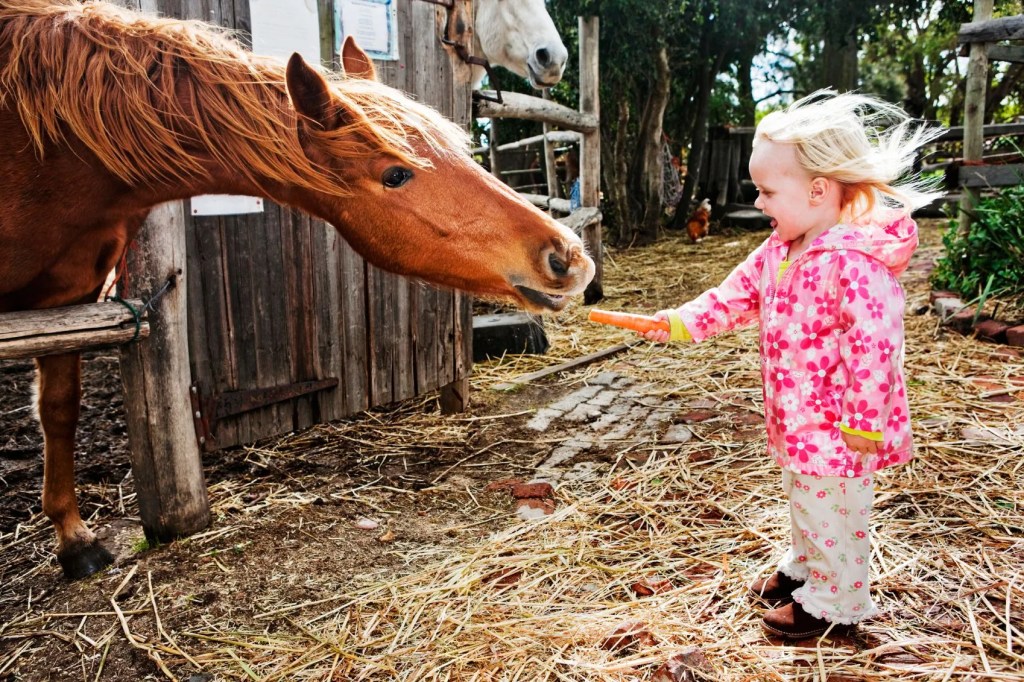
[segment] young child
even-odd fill
[[[935,130],[915,129],[901,109],[867,96],[820,91],[764,118],[757,128],[749,168],[760,195],[754,205],[772,218],[773,232],[722,284],[675,310],[660,311],[655,317],[669,320],[672,332],[652,331],[643,335],[651,341],[700,341],[730,329],[760,324],[760,346],[768,451],[783,468],[783,487],[790,504],[792,544],[772,575],[751,585],[750,594],[778,607],[764,613],[764,630],[788,638],[810,637],[858,623],[877,612],[869,592],[869,523],[873,500],[873,473],[912,459],[912,443],[904,376],[903,290],[897,280],[919,242],[910,211],[936,198],[921,182],[895,183],[911,165],[915,150],[935,137]]]

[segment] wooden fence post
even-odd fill
[[[543,142],[543,150],[545,165],[545,172],[548,192],[548,196],[552,198],[561,198],[561,193],[557,174],[555,156],[555,144],[548,136],[553,130],[551,124],[544,122],[542,126]],[[544,100],[551,100],[550,90],[546,89],[542,92]]]
[[[988,43],[980,42],[971,42],[969,49],[969,57],[966,80],[963,150],[963,160],[968,163],[981,161],[983,156],[985,104],[988,76]],[[960,235],[969,235],[976,199],[974,191],[966,187],[962,187],[962,197],[958,214]],[[985,21],[991,18],[993,7],[993,0],[974,0],[973,22]]]
[[[580,109],[582,113],[600,119],[599,88],[599,16],[578,17],[580,80]],[[600,207],[600,188],[601,138],[599,125],[596,129],[584,132],[580,147],[580,177],[581,205],[587,207]],[[585,296],[585,302],[592,303],[602,298],[603,264],[601,224],[597,223],[584,228],[583,241],[596,266],[595,275]]]
[[[120,359],[133,473],[140,513],[146,537],[152,540],[166,541],[204,529],[210,522],[209,506],[190,396],[191,387],[187,332],[186,244],[183,201],[161,204],[152,210],[137,240],[138,249],[129,252],[128,277],[134,295],[148,300],[170,280],[171,286],[156,301],[149,314],[151,332],[148,339],[121,347]]]
[[[502,180],[501,169],[501,162],[500,153],[498,149],[499,143],[498,118],[491,118],[488,133],[489,153],[489,157],[491,168],[491,174],[499,180]]]

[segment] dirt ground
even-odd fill
[[[515,360],[477,366],[470,410],[461,416],[441,417],[432,395],[271,441],[203,456],[214,516],[211,528],[188,539],[157,547],[147,547],[136,514],[116,357],[112,353],[92,352],[84,360],[84,395],[78,442],[77,483],[83,515],[117,557],[114,566],[98,575],[71,584],[63,579],[52,553],[53,532],[40,511],[41,440],[31,405],[32,362],[0,362],[0,682],[173,679],[201,682],[236,679],[351,679],[331,672],[261,673],[245,653],[255,651],[274,632],[309,633],[315,620],[335,613],[352,590],[416,571],[439,554],[468,552],[491,536],[520,524],[507,493],[486,491],[487,484],[504,478],[531,479],[538,463],[573,433],[564,429],[539,434],[525,426],[538,409],[577,388],[604,368],[650,380],[647,351],[631,350],[567,375],[557,375],[515,391],[492,390],[514,370]],[[608,307],[651,311],[680,301],[714,283],[709,276],[679,275],[672,279],[614,281],[629,263],[642,269],[643,249],[610,253]],[[927,636],[905,644],[919,655],[901,674],[880,666],[877,677],[828,677],[834,679],[971,679],[1024,679],[1018,641],[1010,643],[1010,655],[990,651],[984,663],[958,664],[947,672],[924,664],[919,650]],[[593,351],[603,341],[582,337],[568,325],[553,324],[553,341],[567,357]],[[1015,424],[1021,413],[1024,388],[990,404],[995,423]],[[1011,598],[1013,582],[1004,580],[1007,637],[1024,638],[1021,603]],[[1004,535],[1022,534],[1020,472],[1014,469],[1018,488],[1004,493],[1012,518]],[[995,347],[971,340],[956,340],[945,368],[954,373],[964,351],[988,353]],[[763,235],[713,235],[708,242],[733,243],[736,263]],[[920,266],[908,287],[911,308],[927,302],[926,269]],[[701,272],[701,250],[677,240],[660,249],[678,249],[691,272]],[[627,448],[588,451],[586,455],[609,474]],[[1024,377],[1024,360],[1009,358],[998,365],[999,377]],[[651,405],[671,395],[671,376],[653,380]],[[820,679],[807,666],[797,676],[745,674],[742,679]],[[734,422],[696,429],[697,437],[710,439],[722,429],[738,432]],[[651,663],[622,671],[620,679],[649,679]],[[759,428],[739,428],[745,446],[757,447]],[[917,261],[925,265],[936,254],[934,233]],[[629,337],[608,332],[606,347]],[[728,384],[731,378],[712,374],[707,381]],[[371,530],[357,526],[363,518],[379,524]],[[935,330],[932,338],[946,338],[948,332]],[[1024,436],[1017,452],[1024,455]]]

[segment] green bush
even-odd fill
[[[936,287],[956,292],[966,300],[984,300],[992,296],[1014,298],[1024,297],[1024,184],[1002,189],[992,196],[981,198],[976,207],[969,235],[965,237],[959,234],[959,221],[952,220],[943,240],[947,252],[937,264],[932,276],[932,282]]]

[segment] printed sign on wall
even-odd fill
[[[352,35],[358,44],[371,58],[381,60],[398,60],[397,8],[394,0],[336,0],[335,5],[335,34],[337,38],[336,51],[340,52],[342,41],[346,36]]]

